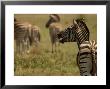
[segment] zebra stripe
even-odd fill
[[[86,25],[82,20],[73,20],[73,26],[74,24],[73,28],[75,28],[74,31],[77,42],[78,46],[78,48],[80,44],[85,41],[89,41],[89,36],[90,38],[89,31],[89,30]]]
[[[97,75],[97,65],[96,67],[97,63],[96,60],[97,62],[97,45],[95,40],[90,41],[92,40],[88,41],[86,41],[81,44],[80,47],[77,57],[77,63],[79,67],[80,71],[80,75],[83,76],[93,76]]]

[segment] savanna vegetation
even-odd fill
[[[49,33],[49,29],[46,28],[45,25],[49,18],[49,15],[47,14],[15,14],[15,17],[22,22],[28,22],[34,25],[36,25],[40,27],[41,40],[38,46],[36,48],[35,46],[31,47],[30,52],[30,53],[23,55],[16,55],[18,54],[14,53],[14,75],[17,76],[79,76],[79,70],[76,62],[76,58],[78,50],[77,44],[72,42],[65,43],[63,44],[59,44],[57,47],[57,51],[53,53],[51,53],[51,45]],[[82,17],[85,18],[85,21],[90,31],[90,39],[98,40],[97,39],[97,15],[95,14],[60,14],[61,22],[61,23],[63,26],[63,28],[65,28],[72,24],[73,17],[74,19]],[[14,49],[16,50],[16,46]]]

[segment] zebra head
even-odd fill
[[[59,32],[57,35],[60,43],[69,42],[76,42],[74,31],[74,26],[73,25],[67,28],[63,31]]]
[[[55,22],[59,22],[60,21],[60,17],[56,14],[52,14],[51,13],[50,18],[47,22],[45,26],[46,26],[47,29],[49,27],[51,23]]]
[[[61,41],[61,43],[68,42],[76,42],[75,29],[79,29],[77,28],[79,27],[76,20],[74,18],[73,20],[73,25],[70,26],[63,31],[62,31],[58,34],[57,35],[60,43]]]

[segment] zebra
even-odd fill
[[[60,44],[61,43],[68,42],[77,42],[77,43],[79,50],[79,52],[81,47],[80,46],[83,42],[88,41],[89,41],[90,33],[88,28],[85,23],[83,19],[79,19],[75,20],[73,18],[73,25],[69,26],[69,27],[62,31],[58,34],[57,35],[59,39]],[[90,60],[93,59],[92,56],[92,53],[88,53],[90,54],[88,55],[92,57],[89,58]],[[78,57],[79,53],[78,52],[77,58],[78,56],[77,60],[78,62],[79,55]],[[87,49],[86,51],[88,51]]]
[[[53,54],[54,50],[56,51],[56,42],[58,42],[57,34],[61,31],[62,31],[62,25],[58,22],[60,22],[60,18],[59,15],[55,14],[51,14],[50,17],[50,18],[46,24],[46,26],[45,24],[46,28],[49,28],[49,32],[52,46],[52,52]],[[54,48],[55,46],[55,49]]]
[[[29,42],[30,44],[29,37],[29,31],[31,28],[31,24],[27,23],[23,23],[19,22],[15,17],[14,20],[14,38],[16,45],[16,52],[20,54],[23,53],[27,52],[25,51],[29,49]]]
[[[95,40],[89,40],[91,41],[87,41],[83,42],[80,46],[80,49],[77,55],[77,63],[80,70],[80,75],[83,76],[96,76],[97,74],[97,44]]]
[[[40,41],[40,36],[41,38],[40,33],[40,28],[38,26],[30,24],[31,23],[25,23],[27,22],[23,23],[22,23],[18,21],[15,19],[14,20],[14,38],[16,41],[17,50],[18,50],[20,54],[23,50],[24,51],[29,50],[27,51],[28,53],[30,48],[33,44],[37,46]]]
[[[38,45],[40,41],[41,36],[40,33],[40,28],[38,26],[34,25],[33,24],[30,30],[29,28],[29,33],[30,45],[33,45],[38,46]]]

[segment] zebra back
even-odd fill
[[[29,24],[25,23],[15,22],[14,25],[14,33],[15,39],[21,39],[22,40],[25,36],[29,36],[28,35]]]
[[[49,28],[50,30],[54,29],[59,32],[62,31],[62,25],[60,23],[56,22],[55,22],[51,24],[50,24]]]

